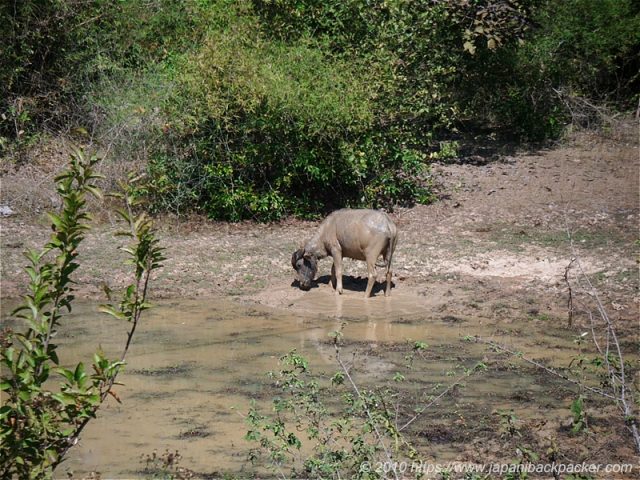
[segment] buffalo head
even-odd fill
[[[301,289],[305,290],[309,290],[317,272],[318,259],[311,253],[305,252],[304,248],[300,248],[293,253],[291,261],[294,269],[297,273],[297,276]]]

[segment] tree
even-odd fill
[[[44,249],[25,252],[30,265],[25,269],[30,278],[29,292],[13,315],[27,323],[25,332],[3,331],[1,341],[0,363],[3,367],[0,389],[6,397],[0,410],[0,456],[3,460],[0,470],[0,478],[40,478],[50,476],[76,442],[85,427],[109,395],[116,397],[112,388],[125,362],[125,358],[142,312],[150,307],[146,301],[150,274],[162,264],[163,256],[149,219],[134,214],[131,199],[124,195],[125,209],[118,211],[128,225],[128,231],[121,233],[132,240],[131,246],[121,248],[128,256],[134,271],[134,282],[126,288],[118,305],[103,305],[101,310],[119,319],[130,322],[128,337],[120,358],[111,361],[98,350],[93,357],[91,374],[82,362],[70,369],[63,368],[58,356],[55,336],[65,312],[70,312],[74,298],[72,274],[78,267],[78,248],[89,226],[90,215],[86,210],[86,194],[101,196],[94,182],[100,177],[93,170],[99,159],[96,155],[86,160],[81,150],[74,150],[68,169],[56,178],[62,205],[60,213],[49,213],[53,232]],[[59,388],[51,388],[51,378],[59,379]]]

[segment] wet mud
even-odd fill
[[[470,339],[473,334],[524,349],[529,355],[555,365],[567,365],[576,353],[570,337],[557,335],[546,325],[517,320],[505,330],[481,316],[450,315],[432,310],[438,302],[437,295],[426,296],[395,290],[390,298],[380,295],[365,301],[357,290],[338,297],[327,285],[291,301],[284,310],[241,299],[228,298],[161,302],[144,317],[130,351],[126,368],[115,391],[122,404],[109,399],[95,421],[91,422],[63,468],[78,477],[99,471],[103,478],[127,478],[141,476],[144,456],[156,451],[178,450],[183,457],[181,463],[203,477],[223,474],[268,476],[270,471],[250,465],[247,456],[252,445],[243,438],[247,430],[244,418],[253,399],[267,412],[275,391],[266,372],[278,370],[278,359],[294,348],[308,359],[313,371],[338,372],[331,332],[341,329],[344,335],[341,350],[355,359],[353,376],[364,386],[390,384],[395,371],[408,375],[406,416],[430,394],[436,394],[455,381],[465,367],[470,369],[478,362],[485,362],[487,371],[471,376],[428,409],[406,433],[423,457],[439,461],[468,461],[476,443],[488,438],[501,438],[499,411],[513,411],[523,425],[533,422],[559,426],[568,416],[575,389],[530,367]],[[98,346],[115,358],[124,342],[126,326],[96,311],[96,304],[82,303],[65,320],[59,341],[63,364],[86,360]],[[409,372],[404,370],[405,356],[417,340],[428,344]]]

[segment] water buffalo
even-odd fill
[[[331,281],[337,293],[342,294],[343,290],[342,279],[342,261],[343,257],[367,261],[368,281],[364,297],[369,298],[376,279],[376,263],[381,254],[385,262],[382,266],[386,267],[386,283],[385,296],[390,295],[392,273],[391,263],[397,240],[397,227],[385,212],[367,209],[341,209],[330,214],[321,224],[317,232],[304,246],[293,253],[291,261],[293,267],[296,271],[300,286],[304,290],[308,290],[317,272],[318,260],[330,255],[333,259],[331,274]]]

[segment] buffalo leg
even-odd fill
[[[332,265],[331,272],[331,280],[330,278],[332,288],[335,290],[337,287],[335,269],[335,261]]]
[[[342,256],[341,252],[333,252],[332,255],[333,257],[332,276],[336,278],[336,293],[341,294],[343,293],[342,274]]]
[[[367,261],[368,275],[368,280],[366,289],[365,294],[365,298],[369,298],[374,285],[375,284],[376,276],[375,261],[373,262]]]
[[[393,254],[395,249],[397,237],[391,240],[384,252],[384,256],[386,263],[386,281],[385,296],[389,296],[391,292],[392,274],[391,266]]]
[[[387,269],[386,277],[386,281],[385,296],[389,296],[391,291],[391,287],[392,273],[390,269]]]

